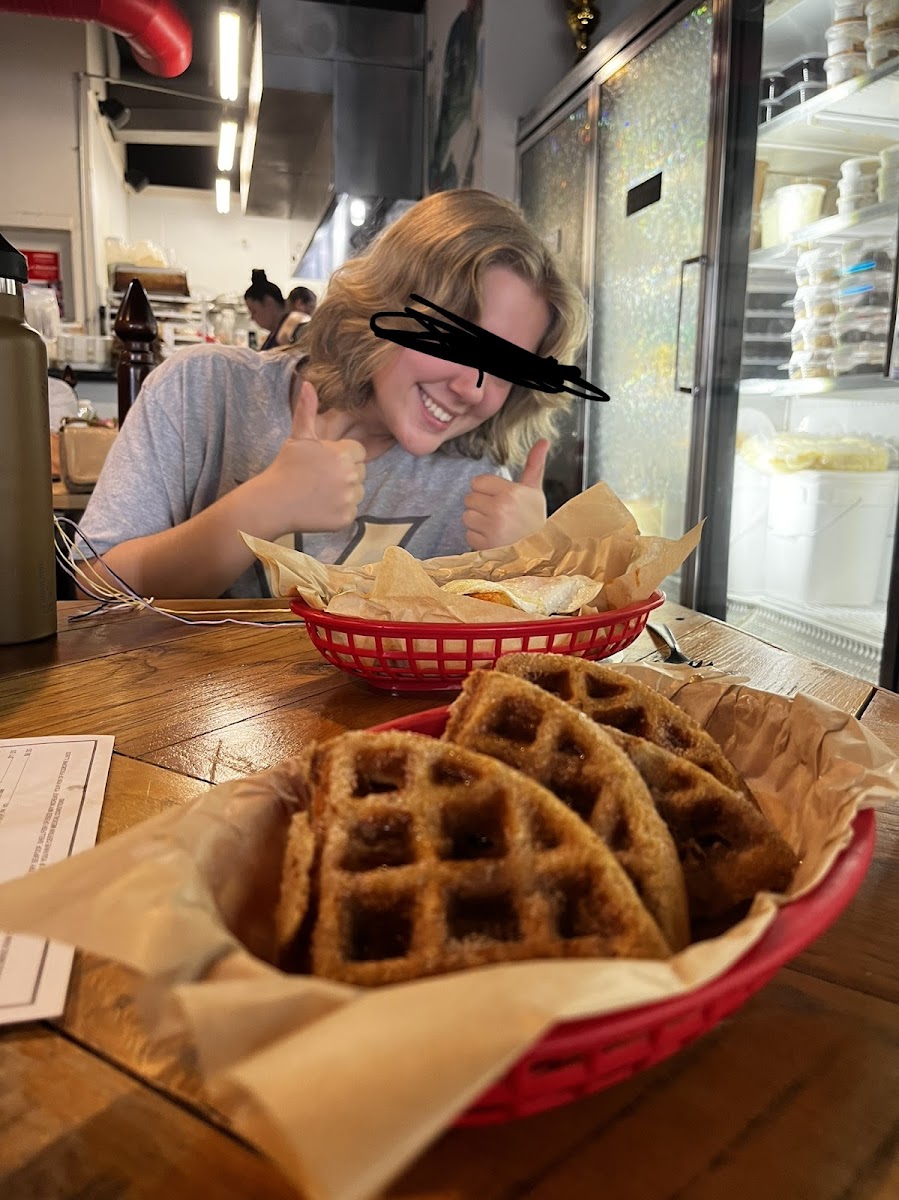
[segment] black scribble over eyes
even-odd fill
[[[402,312],[381,311],[370,317],[370,327],[375,335],[405,347],[449,361],[474,368],[478,371],[477,387],[481,387],[485,373],[517,386],[547,393],[565,392],[579,399],[609,401],[609,395],[583,378],[577,366],[560,364],[553,356],[543,357],[528,351],[413,293],[410,300],[448,318],[444,320],[406,305]],[[378,322],[384,319],[413,320],[421,329],[383,327]]]

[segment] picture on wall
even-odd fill
[[[428,86],[428,191],[434,192],[451,188],[482,186],[480,161],[483,49],[483,0],[445,0],[429,5]]]

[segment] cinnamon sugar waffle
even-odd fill
[[[612,851],[674,951],[681,949],[690,941],[684,880],[673,841],[640,776],[624,754],[602,729],[574,708],[524,680],[492,671],[474,671],[466,678],[461,694],[450,708],[444,739],[506,762],[546,787],[582,818]]]
[[[310,788],[320,853],[315,874],[318,902],[311,942],[312,973],[363,986],[397,982],[490,963],[539,958],[605,956],[661,958],[670,954],[661,934],[613,856],[572,813],[542,787],[492,759],[415,733],[346,733],[315,749],[310,756]]]
[[[611,668],[583,659],[563,655],[518,653],[500,657],[494,669],[528,680],[571,704],[596,722],[648,740],[708,772],[727,787],[743,794],[751,803],[756,804],[746,784],[712,738],[678,706],[643,683]]]
[[[671,831],[683,869],[692,920],[722,918],[748,901],[760,890],[779,892],[787,887],[798,863],[791,849],[763,814],[740,793],[727,788],[703,770],[644,739],[610,729],[609,734],[624,751],[643,777],[657,809]]]

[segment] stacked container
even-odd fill
[[[838,297],[839,314],[833,326],[835,349],[833,360],[835,373],[840,375],[883,374],[886,358],[890,317],[895,243],[890,239],[867,239],[844,243],[842,250],[841,276]]]
[[[880,154],[880,166],[877,177],[877,198],[880,203],[899,202],[899,144],[882,150]]]
[[[841,177],[838,184],[837,212],[841,215],[846,215],[874,205],[878,202],[878,180],[881,161],[879,157],[861,157],[845,160],[841,165]]]
[[[866,61],[867,69],[875,70],[899,55],[899,0],[869,0],[865,7],[865,12],[867,27],[867,37],[865,43]]]

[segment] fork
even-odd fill
[[[647,622],[647,628],[664,642],[669,647],[669,653],[664,660],[666,664],[677,665],[681,664],[696,668],[706,665],[701,659],[692,659],[683,653],[673,633],[668,625],[663,623],[655,623]]]

